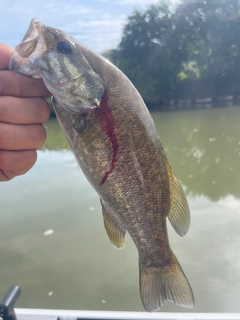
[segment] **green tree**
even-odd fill
[[[238,31],[240,26],[240,14],[238,1],[234,0],[192,0],[183,2],[177,9],[176,13],[173,17],[176,27],[176,38],[184,37],[184,48],[188,53],[188,59],[187,63],[183,63],[183,72],[189,81],[199,80],[195,86],[195,97],[202,90],[202,95],[218,96],[222,94],[237,94],[236,82],[239,80],[239,59],[240,39],[238,35]]]
[[[189,98],[197,98],[209,96],[213,97],[230,94],[240,94],[239,78],[240,74],[240,38],[238,34],[240,29],[240,8],[237,0],[185,0],[180,3],[174,12],[166,1],[156,5],[152,5],[144,12],[136,11],[130,16],[124,29],[122,39],[117,49],[110,52],[109,57],[130,78],[142,95],[148,106],[166,104],[170,99]]]
[[[112,52],[112,59],[133,82],[144,98],[150,104],[155,104],[169,99],[176,85],[176,77],[175,75],[178,71],[179,67],[172,58],[172,53],[169,46],[167,45],[172,33],[171,18],[171,13],[169,7],[166,3],[157,5],[153,5],[148,8],[146,12],[135,11],[133,15],[128,18],[128,22],[124,29],[123,36],[118,49]],[[175,72],[169,72],[169,67],[173,68]]]

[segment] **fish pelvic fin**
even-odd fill
[[[103,217],[105,229],[110,241],[113,245],[114,246],[119,249],[123,248],[125,245],[125,237],[126,231],[119,223],[106,209],[101,200],[99,201],[101,201]]]
[[[184,236],[187,232],[189,228],[190,224],[190,212],[187,200],[185,194],[181,185],[179,181],[175,176],[169,164],[167,163],[166,162],[169,180],[170,194],[170,209],[168,214],[168,218],[176,232],[181,236]]]
[[[172,252],[172,261],[169,265],[162,267],[157,268],[153,267],[146,267],[139,262],[140,280],[140,293],[142,302],[144,307],[146,311],[151,312],[159,310],[164,303],[170,301],[181,307],[190,308],[194,308],[194,299],[193,292],[189,283],[179,263]]]

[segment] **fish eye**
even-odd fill
[[[58,42],[57,47],[58,52],[65,54],[70,54],[72,53],[72,49],[71,44],[67,41],[63,41],[65,40]]]

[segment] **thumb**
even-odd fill
[[[3,70],[7,68],[12,52],[13,54],[13,49],[9,46],[7,44],[1,43],[0,44],[0,70]]]

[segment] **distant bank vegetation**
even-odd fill
[[[206,104],[236,101],[240,98],[240,10],[239,0],[183,0],[175,8],[167,2],[163,1],[148,7],[145,11],[135,11],[128,19],[123,31],[122,40],[116,49],[105,52],[103,55],[114,63],[127,75],[137,88],[150,109],[170,108],[191,107],[201,104]]]

